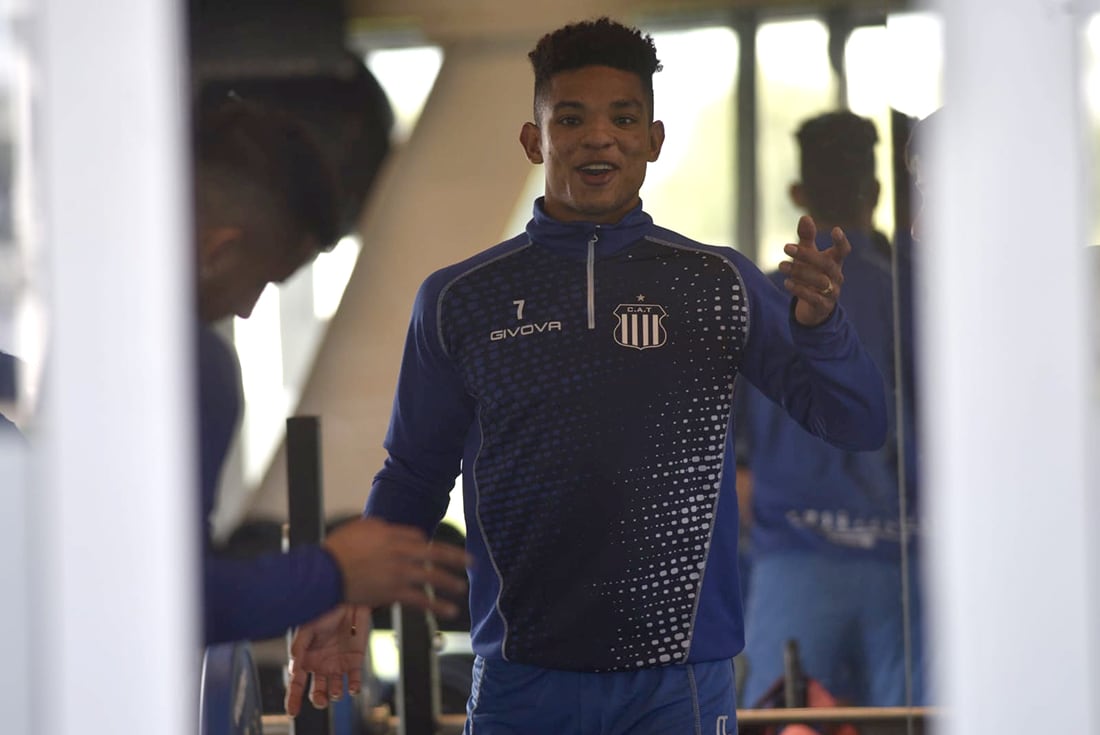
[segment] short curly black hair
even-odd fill
[[[605,66],[636,74],[641,81],[646,94],[651,120],[654,107],[652,76],[663,68],[657,58],[655,46],[651,36],[606,17],[567,25],[543,36],[528,55],[534,71],[534,112],[537,121],[540,100],[547,94],[551,78],[558,73],[590,66]]]
[[[796,133],[801,155],[800,175],[804,189],[818,215],[836,223],[847,223],[858,220],[860,214],[870,202],[875,182],[875,146],[879,139],[876,127],[872,121],[846,110],[840,110],[819,115],[804,122]]]

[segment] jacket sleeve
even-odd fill
[[[234,559],[220,558],[208,552],[204,558],[203,575],[205,601],[204,610],[205,641],[207,645],[228,641],[271,638],[284,634],[289,628],[309,621],[339,604],[343,598],[343,579],[335,561],[321,546],[308,546],[283,554],[270,554],[250,559]]]
[[[203,618],[206,643],[274,637],[283,633],[290,627],[306,622],[341,602],[343,581],[335,560],[321,547],[302,548],[287,554],[272,554],[256,559],[228,559],[217,556],[212,548],[208,518],[214,505],[223,464],[238,423],[241,404],[240,374],[236,356],[230,347],[209,329],[201,328],[198,337],[199,431],[202,489],[200,520],[203,531]]]
[[[883,446],[887,433],[886,388],[881,373],[861,344],[855,331],[839,304],[825,322],[814,327],[804,327],[794,319],[794,298],[775,286],[745,257],[735,253],[749,301],[749,333],[740,368],[741,373],[768,398],[779,405],[806,430],[838,448],[849,450],[874,450]]]
[[[443,345],[438,313],[439,289],[444,277],[438,273],[425,281],[417,295],[407,336],[388,430],[384,444],[388,454],[383,467],[376,476],[366,506],[366,514],[393,522],[417,526],[430,536],[447,509],[450,491],[460,470],[464,444],[474,422],[475,401],[465,388],[459,372]]]

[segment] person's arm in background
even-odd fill
[[[310,621],[345,602],[374,608],[400,602],[447,617],[457,614],[458,607],[446,598],[464,595],[466,558],[462,551],[446,545],[431,545],[419,529],[387,523],[374,518],[350,522],[333,531],[320,546],[307,546],[282,554],[271,554],[247,560],[221,559],[208,552],[204,561],[204,620],[207,645],[225,641],[269,638],[281,635],[288,629]],[[425,584],[444,595],[437,598],[425,592]]]
[[[203,330],[200,339],[200,431],[203,496],[202,515],[204,552],[203,561],[204,626],[206,643],[275,637],[291,627],[313,620],[343,602],[377,606],[399,601],[446,615],[454,613],[456,607],[445,599],[430,598],[423,589],[426,582],[448,595],[465,593],[465,555],[449,547],[431,545],[418,529],[367,520],[346,524],[330,534],[323,545],[302,547],[285,554],[271,554],[248,560],[219,558],[211,548],[208,518],[214,503],[221,468],[238,422],[240,407],[239,365],[230,347],[210,331]]]
[[[306,547],[285,555],[272,555],[256,560],[219,559],[212,548],[209,518],[214,505],[223,465],[240,420],[242,398],[239,363],[231,347],[209,328],[202,327],[198,335],[198,353],[199,433],[202,495],[200,508],[203,546],[203,609],[204,639],[206,644],[279,635],[292,625],[307,621],[338,604],[342,598],[341,573],[333,557],[319,547]]]

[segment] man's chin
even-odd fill
[[[588,200],[584,202],[578,202],[574,204],[574,211],[580,215],[583,219],[599,223],[611,223],[618,222],[631,207],[621,202],[599,201]]]

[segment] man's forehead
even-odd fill
[[[587,66],[555,73],[551,78],[537,101],[544,109],[556,110],[562,108],[610,107],[614,109],[626,109],[633,108],[641,111],[646,109],[648,96],[640,78],[636,73],[603,66]]]
[[[551,90],[578,88],[599,88],[613,86],[636,89],[640,93],[642,89],[642,81],[638,74],[613,67],[601,65],[589,65],[555,72],[549,79]]]

